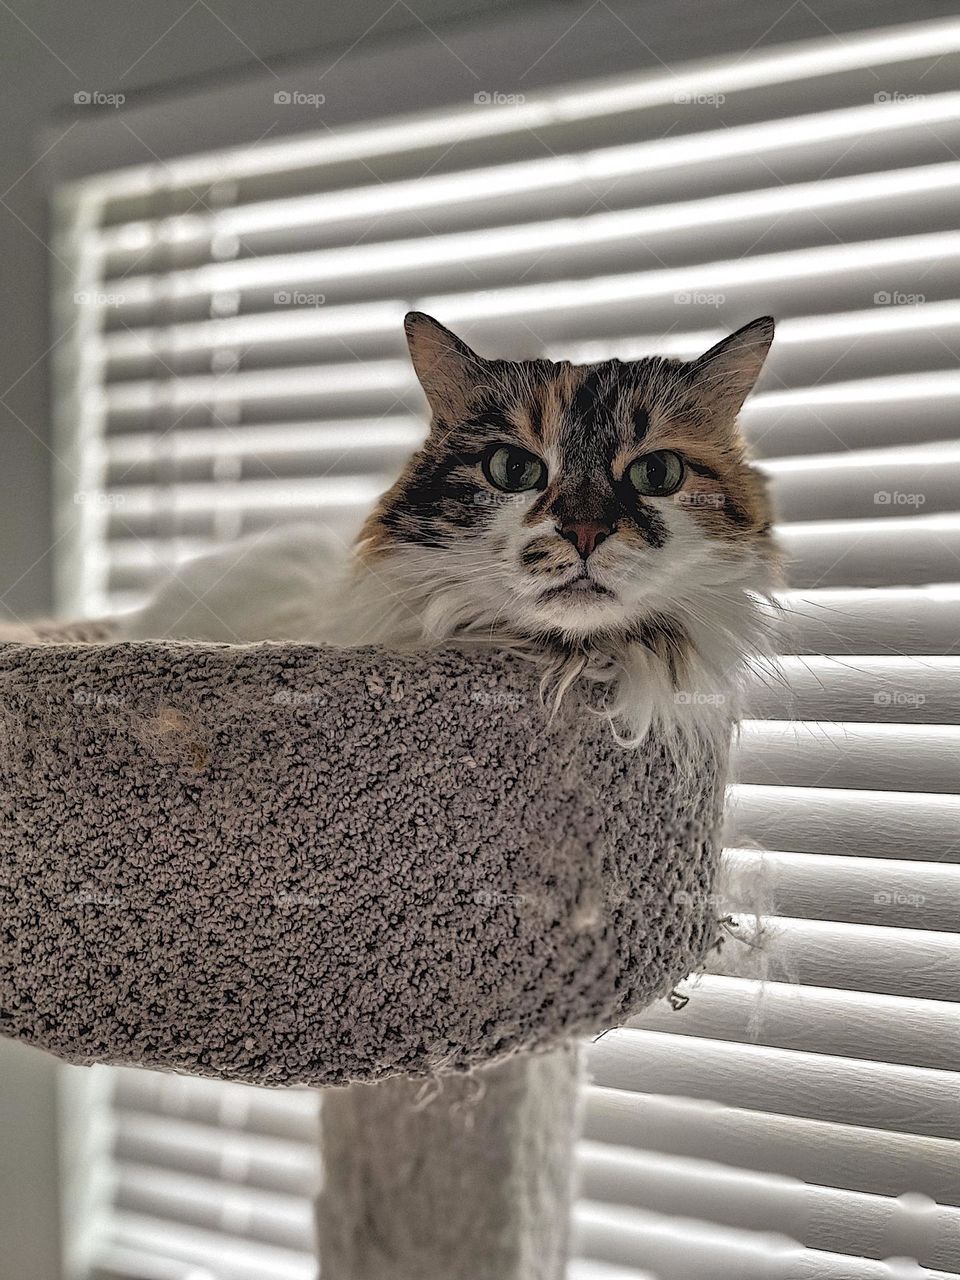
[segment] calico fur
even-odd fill
[[[545,698],[555,703],[580,678],[608,685],[605,711],[622,742],[637,745],[652,727],[686,754],[692,741],[727,733],[749,668],[767,649],[779,566],[765,481],[750,464],[736,415],[759,374],[773,335],[772,319],[755,320],[692,363],[661,358],[578,366],[565,362],[484,360],[430,317],[413,312],[405,321],[411,357],[433,412],[429,436],[367,521],[359,541],[354,611],[370,592],[370,622],[379,640],[440,643],[453,639],[512,646],[540,660]],[[499,494],[484,476],[482,458],[500,442],[519,446],[547,464],[544,488],[525,494]],[[687,464],[683,486],[669,497],[638,497],[624,481],[633,460],[660,449],[678,452]],[[585,561],[562,529],[585,520],[611,530]],[[573,595],[563,586],[580,573],[595,581],[597,589]],[[385,607],[376,587],[388,580],[396,595]]]

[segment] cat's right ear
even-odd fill
[[[688,366],[688,375],[692,383],[698,387],[704,398],[719,415],[732,421],[757,381],[773,339],[775,323],[771,316],[763,316],[747,324],[717,344]]]
[[[449,423],[466,413],[472,390],[482,378],[483,361],[455,335],[427,314],[413,311],[405,315],[404,326],[413,367],[434,413]]]

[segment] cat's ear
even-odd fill
[[[728,417],[735,417],[747,396],[753,388],[762,369],[774,335],[774,319],[766,315],[752,321],[712,347],[689,366],[689,378],[698,391],[714,410]]]
[[[473,389],[482,376],[481,372],[484,362],[459,338],[431,317],[423,313],[412,311],[405,316],[404,323],[412,364],[432,409],[442,418],[452,421],[465,412]]]

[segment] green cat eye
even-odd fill
[[[519,492],[542,488],[545,482],[546,472],[545,464],[533,454],[517,446],[499,445],[489,451],[483,460],[482,467],[485,477],[497,488],[507,492]]]
[[[684,462],[680,455],[670,450],[662,450],[645,455],[635,460],[628,469],[627,476],[634,489],[643,496],[660,497],[671,495],[679,489],[683,482],[685,474]]]

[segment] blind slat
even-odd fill
[[[737,848],[724,851],[721,881],[723,899],[731,911],[756,910],[759,901],[766,913],[779,916],[913,929],[959,931],[960,867],[899,860],[801,853],[789,853]]]
[[[217,1125],[242,1128],[246,1131],[281,1138],[299,1138],[318,1131],[319,1100],[314,1091],[294,1089],[260,1089],[199,1077],[165,1075],[120,1067],[114,1075],[113,1096],[115,1105],[135,1111],[167,1114]]]
[[[744,913],[721,950],[707,958],[707,971],[728,976],[753,978],[952,1002],[960,999],[960,937],[955,933],[775,917],[761,917],[758,939],[754,920]]]
[[[890,151],[876,160],[896,164],[896,157],[916,147],[929,129],[960,123],[960,93],[943,93],[891,102],[883,114],[862,106],[820,111],[773,122],[764,121],[670,139],[596,149],[585,155],[560,155],[439,175],[429,175],[340,191],[244,204],[234,208],[182,215],[159,222],[136,221],[98,233],[95,242],[96,251],[134,257],[162,236],[175,244],[205,244],[218,235],[242,235],[347,222],[358,228],[365,219],[381,219],[387,214],[412,210],[445,212],[458,203],[488,202],[534,194],[539,208],[550,207],[568,188],[590,187],[608,178],[622,182],[636,176],[648,184],[656,173],[704,168],[706,158],[724,160],[727,173],[738,162],[752,174],[754,158],[768,152],[781,167],[792,151],[814,152],[821,163],[827,148],[875,134]]]
[[[755,785],[818,787],[828,779],[832,787],[867,788],[886,791],[955,793],[960,785],[960,725],[878,724],[752,720],[744,722],[734,755],[733,776],[737,782]]]
[[[960,1058],[960,1009],[946,1002],[748,979],[703,975],[682,986],[690,1001],[680,1010],[663,1000],[627,1022],[643,1030],[662,1031],[834,1055],[935,1068],[952,1072]]]
[[[184,1225],[223,1231],[254,1242],[294,1249],[309,1254],[313,1247],[313,1211],[305,1195],[290,1195],[224,1184],[221,1180],[199,1178],[175,1172],[120,1162],[116,1169],[117,1182],[116,1205],[123,1211],[163,1218]]]
[[[163,1255],[200,1268],[214,1269],[218,1280],[316,1280],[316,1263],[311,1254],[245,1240],[223,1233],[172,1223],[168,1219],[124,1211],[115,1211],[113,1218],[116,1244],[138,1253]]]
[[[910,1066],[856,1060],[758,1045],[732,1044],[623,1027],[592,1042],[587,1063],[595,1082],[608,1087],[709,1099],[745,1108],[956,1140],[960,1131],[960,1097],[955,1074]]]
[[[869,309],[787,317],[778,322],[776,345],[769,363],[787,385],[797,385],[821,375],[826,364],[834,381],[941,367],[960,337],[960,306],[954,301],[927,301],[921,306],[873,306]],[[332,314],[323,307],[300,305],[228,317],[170,323],[153,327],[112,329],[100,334],[92,356],[107,363],[109,377],[131,363],[180,361],[189,356],[203,357],[220,348],[240,348],[263,359],[266,352],[278,358],[286,347],[294,351],[306,346],[319,357],[342,356],[340,340],[349,309],[337,306]],[[654,351],[686,360],[695,357],[725,336],[712,316],[709,326],[692,332],[667,328],[639,334],[631,330],[612,333],[602,342],[569,336],[562,344],[546,347],[547,356],[584,364],[605,358],[615,349],[624,359],[640,358]],[[403,302],[384,302],[353,308],[352,316],[367,318],[366,331],[355,324],[351,339],[376,343],[374,349],[390,356],[402,356]]]
[[[711,233],[711,250],[741,248],[746,255],[756,240],[757,223],[770,225],[764,248],[823,240],[828,223],[838,231],[854,216],[861,234],[879,220],[875,202],[885,201],[887,217],[902,203],[902,217],[925,229],[951,226],[949,204],[960,186],[960,161],[774,187],[644,208],[593,213],[577,218],[535,221],[462,232],[288,254],[269,254],[167,272],[162,277],[125,274],[105,281],[105,291],[119,298],[121,308],[151,305],[161,287],[169,299],[221,291],[293,287],[307,292],[315,286],[328,289],[337,281],[371,277],[408,282],[407,287],[423,288],[415,282],[442,278],[467,279],[480,264],[500,265],[501,274],[529,277],[550,252],[549,268],[555,264],[585,272],[617,253],[629,252],[633,262],[660,257],[649,245],[665,241],[664,250],[676,259],[697,261],[704,253],[703,235]]]
[[[169,1116],[159,1117],[122,1109],[116,1114],[114,1151],[117,1158],[205,1176],[219,1177],[272,1190],[303,1194],[303,1189],[315,1186],[318,1174],[318,1152],[307,1143],[277,1139],[195,1123]]]
[[[883,654],[912,655],[951,654],[960,631],[960,586],[945,588],[822,589],[786,593],[781,597],[786,625],[783,644],[786,652],[843,655]]]
[[[960,514],[948,516],[922,516],[882,520],[822,521],[778,526],[778,536],[788,560],[791,582],[798,588],[808,587],[914,585],[952,581],[960,560],[960,518]]]
[[[725,832],[728,845],[744,845],[754,841],[758,846],[791,851],[960,863],[956,834],[960,827],[960,795],[817,787],[740,784],[733,785]]]
[[[954,445],[933,446],[869,451],[855,451],[842,455],[812,455],[800,459],[769,462],[765,467],[770,477],[773,497],[778,516],[782,522],[852,519],[901,518],[919,513],[957,512],[960,507],[960,450]]]
[[[714,1102],[591,1086],[585,1091],[584,1134],[588,1139],[663,1153],[717,1161],[731,1167],[782,1174],[818,1184],[895,1196],[907,1186],[944,1204],[960,1205],[960,1167],[956,1160],[956,1145],[951,1141],[728,1106]]]
[[[355,466],[369,452],[373,466],[384,451],[400,450],[409,453],[423,441],[425,430],[421,421],[411,417],[395,415],[390,417],[327,422],[238,425],[225,431],[218,427],[166,431],[161,442],[150,432],[114,437],[107,442],[107,454],[118,484],[124,481],[123,469],[162,464],[168,468],[196,461],[208,463],[220,458],[256,458],[271,464],[291,454],[307,463],[314,458],[328,460],[330,454],[348,453]]]
[[[930,655],[909,657],[854,654],[846,656],[788,656],[779,658],[777,676],[765,675],[757,679],[747,699],[750,716],[809,721],[924,723],[957,724],[960,720],[960,657]]]
[[[745,1231],[782,1234],[810,1249],[881,1260],[901,1251],[896,1243],[918,1245],[911,1253],[921,1265],[960,1272],[960,1210],[917,1199],[918,1203],[829,1188],[782,1176],[728,1169],[716,1164],[584,1142],[580,1148],[578,1165],[583,1195],[588,1201],[631,1208],[682,1219],[697,1218],[708,1205],[711,1222]]]
[[[815,1250],[804,1250],[781,1235],[764,1236],[756,1233],[717,1227],[715,1223],[588,1204],[579,1206],[575,1216],[579,1249],[583,1253],[622,1264],[653,1265],[659,1280],[890,1280],[888,1263]],[[926,1269],[920,1273],[924,1280],[954,1280],[946,1272]]]

